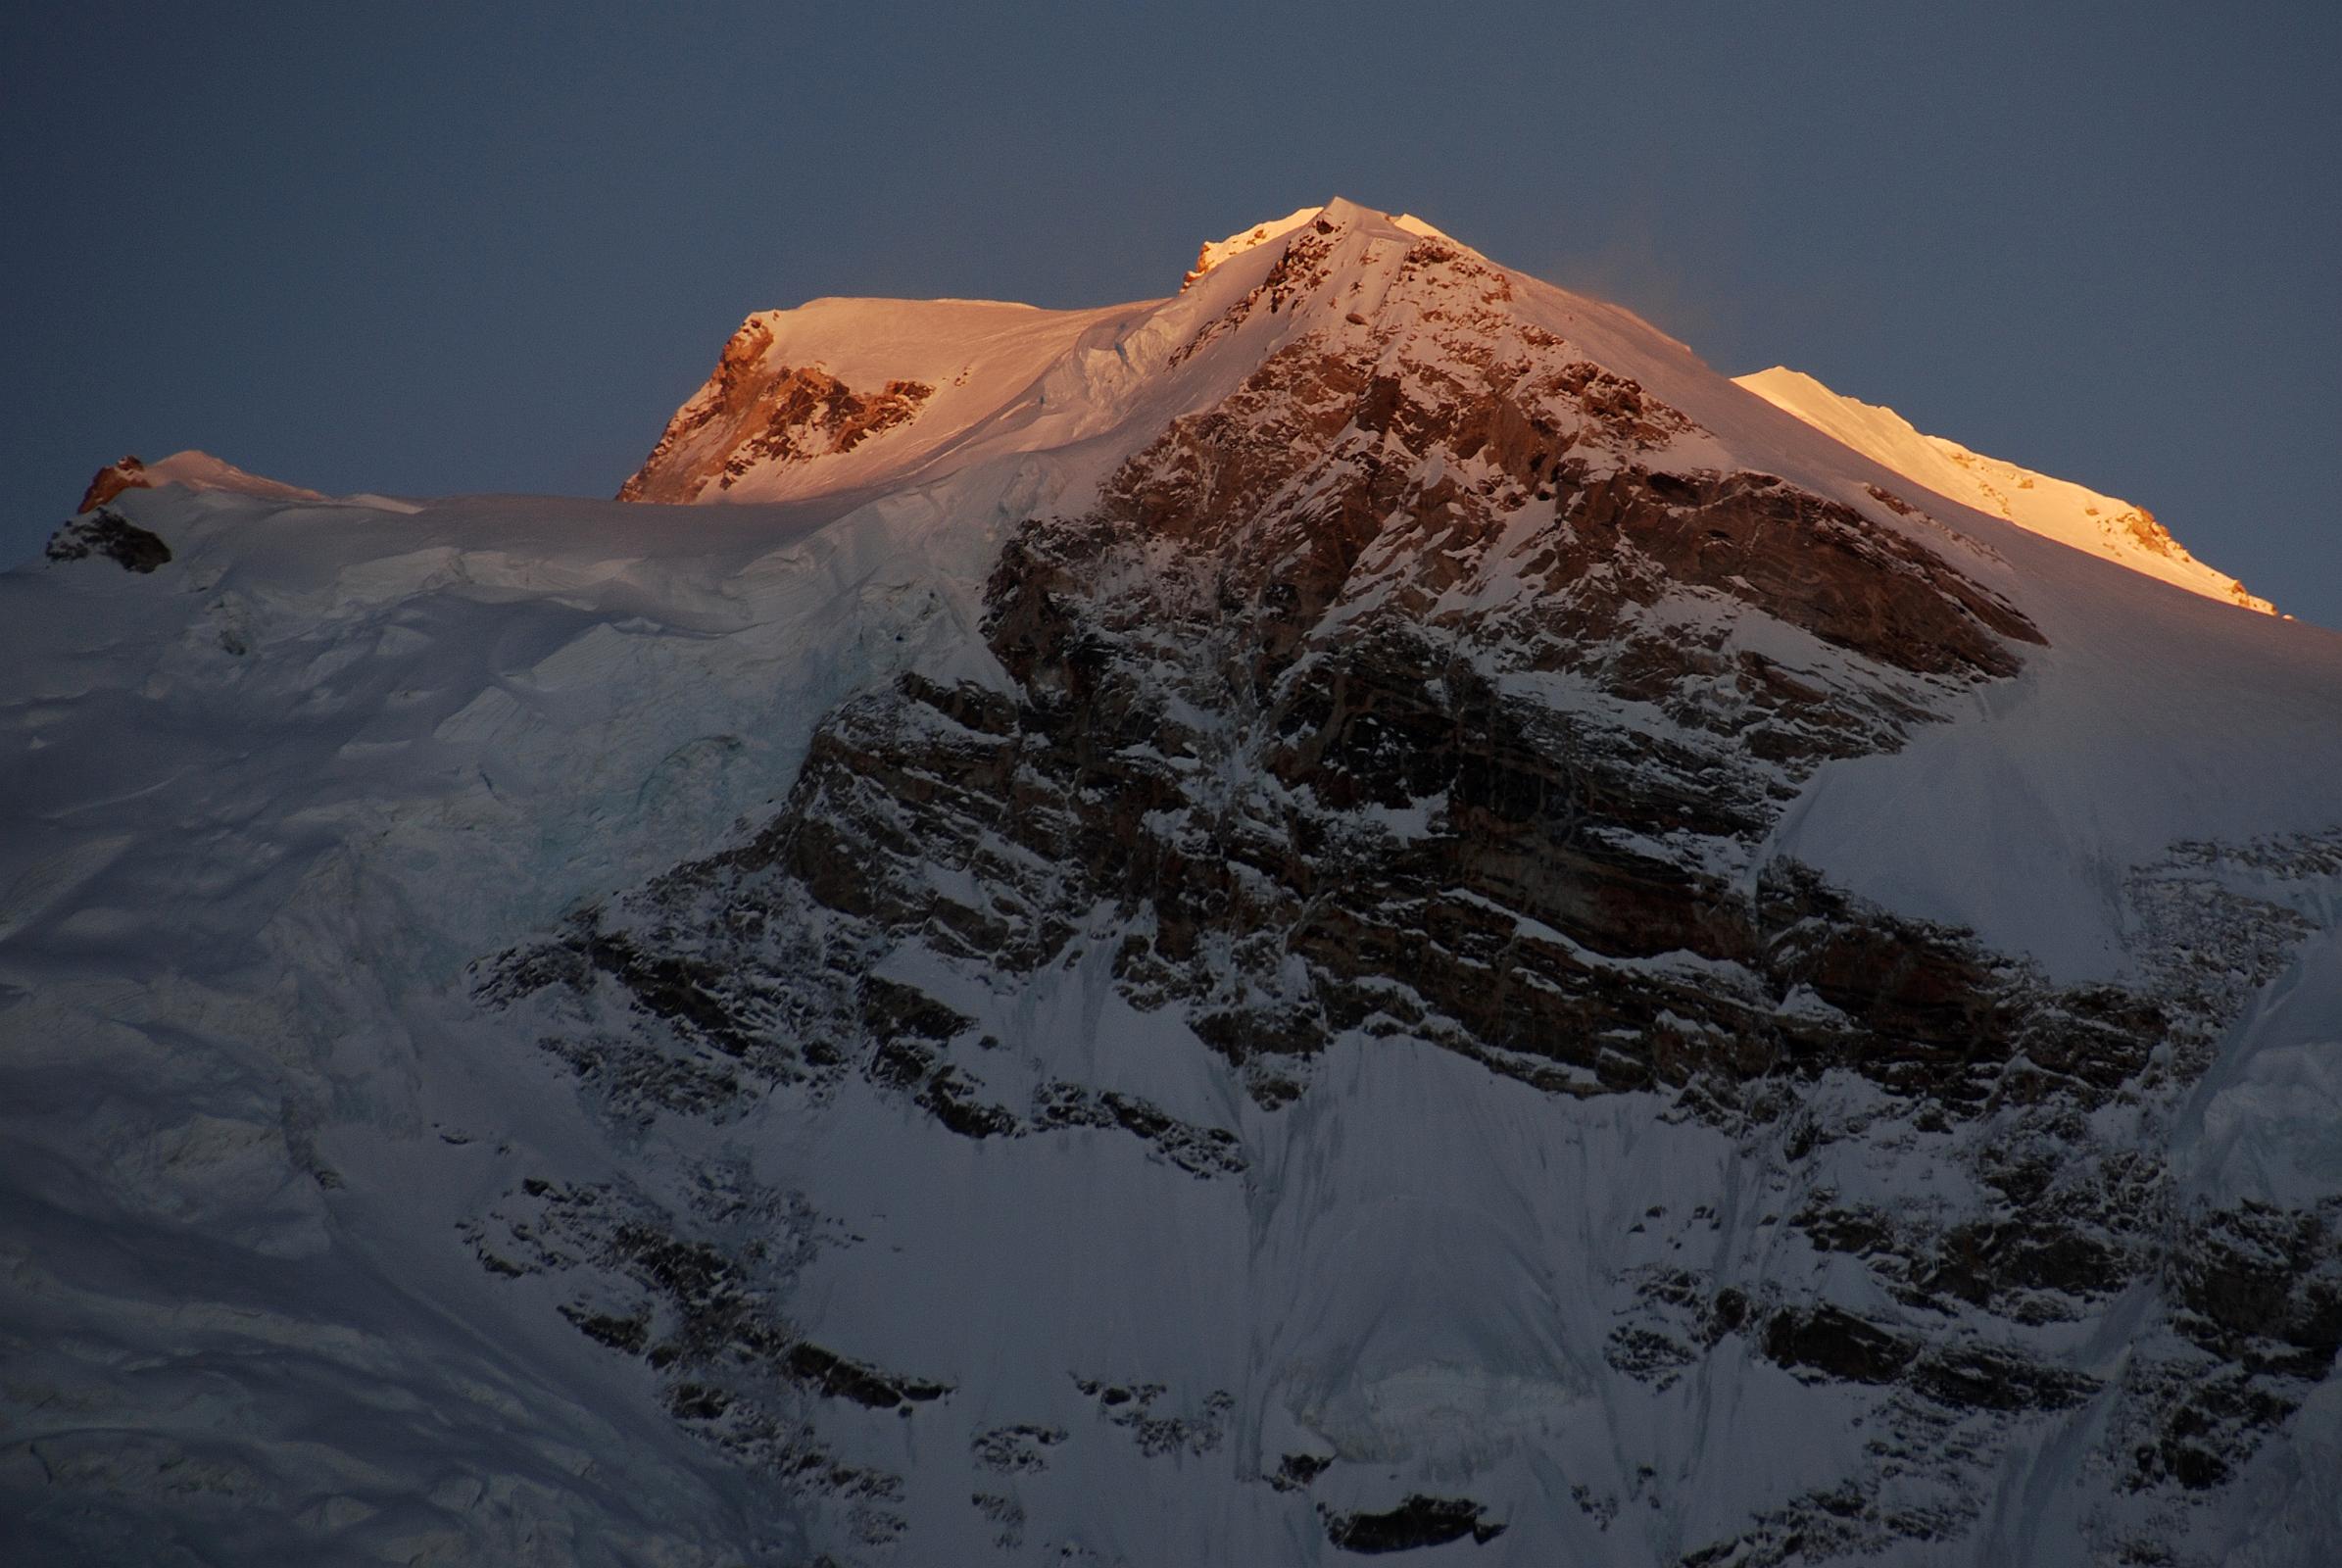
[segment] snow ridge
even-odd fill
[[[2241,583],[2195,560],[2149,513],[2131,504],[1976,453],[1949,439],[1920,433],[1892,410],[1838,395],[1809,375],[1781,367],[1736,378],[1736,383],[1933,493],[2198,594],[2266,613],[2275,612],[2270,602],[2250,594]]]

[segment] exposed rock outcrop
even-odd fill
[[[935,388],[917,380],[890,379],[874,389],[853,389],[818,366],[782,367],[769,362],[774,336],[766,322],[752,317],[727,344],[707,386],[678,412],[640,469],[623,484],[616,499],[640,502],[685,502],[699,499],[707,488],[725,489],[752,466],[770,462],[792,464],[852,452],[868,438],[913,419]],[[710,452],[721,454],[721,466],[710,475],[692,460]]]
[[[130,572],[150,573],[172,559],[171,550],[161,537],[134,524],[101,503],[84,509],[84,514],[59,529],[48,541],[44,554],[51,563],[71,563],[94,556],[113,561]]]
[[[77,514],[88,514],[111,501],[126,489],[151,487],[153,480],[147,476],[142,461],[134,455],[125,456],[96,472],[75,510]]]

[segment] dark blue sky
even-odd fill
[[[0,270],[8,327],[0,373],[0,556],[29,554],[103,461],[198,446],[255,470],[328,490],[612,492],[745,313],[823,294],[989,295],[1063,307],[1167,293],[1199,241],[1334,194],[1422,215],[1504,263],[1633,305],[1734,374],[1781,361],[1976,448],[2144,503],[2204,558],[2309,619],[2342,626],[2341,513],[2330,472],[2342,427],[2342,7],[2091,4],[1149,4],[1066,3],[795,5],[12,6],[0,32]]]

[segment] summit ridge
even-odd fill
[[[1493,269],[1495,265],[1426,221],[1335,198],[1203,245],[1173,298],[1088,311],[1054,311],[998,302],[826,300],[751,317],[725,347],[713,375],[675,415],[650,458],[619,493],[632,501],[780,501],[903,476],[927,464],[1030,444],[1064,425],[1032,419],[1032,399],[1096,373],[1098,353],[1110,347],[1121,381],[1170,368],[1146,362],[1144,346],[1178,329],[1205,281],[1243,258],[1282,255],[1312,231],[1380,236],[1399,249],[1424,241],[1442,243]],[[1892,412],[1840,397],[1808,376],[1778,367],[1735,383],[1891,474],[1896,481],[2183,589],[2267,613],[2271,605],[2193,557],[2143,508],[1920,434]],[[1712,403],[1718,389],[1688,350],[1625,313],[1496,268],[1524,286],[1515,316],[1570,338],[1584,354],[1617,359],[1620,372],[1648,383],[1654,361],[1674,396]],[[1376,272],[1351,246],[1349,282],[1366,289]],[[1324,294],[1313,308],[1346,317],[1357,302]],[[1779,428],[1761,432],[1762,445],[1781,446]]]

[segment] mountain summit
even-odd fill
[[[2339,1555],[2342,1310],[2342,642],[2066,544],[2042,518],[1897,469],[1929,453],[2005,496],[2004,474],[1833,407],[1738,386],[1632,314],[1521,275],[1424,224],[1339,202],[1239,233],[1163,299],[1070,313],[990,302],[828,300],[750,318],[626,490],[631,504],[509,497],[382,506],[181,482],[116,488],[0,589],[24,698],[0,713],[0,1146],[3,1511],[40,1560],[1330,1564],[1365,1555],[1516,1564],[2323,1563]]]
[[[1056,312],[990,302],[828,300],[750,317],[726,346],[709,380],[678,410],[651,456],[618,495],[634,501],[779,500],[904,478],[927,464],[957,465],[969,449],[1061,440],[1059,426],[1032,428],[1019,402],[1049,366],[1112,342],[1119,368],[1141,376],[1157,368],[1130,355],[1186,315],[1185,295],[1232,259],[1287,245],[1303,229],[1379,227],[1392,242],[1432,241],[1487,261],[1409,214],[1389,217],[1337,198],[1203,245],[1176,299],[1100,310]],[[2188,590],[2268,612],[2271,606],[2194,558],[2144,509],[1921,434],[1891,412],[1841,397],[1809,376],[1778,367],[1735,382],[1888,470],[1902,489],[1912,485]],[[1654,354],[1673,368],[1683,349],[1637,321],[1606,344],[1634,377]],[[1538,284],[1541,303],[1572,319],[1620,313]],[[1337,304],[1338,288],[1313,303],[1322,310]]]

